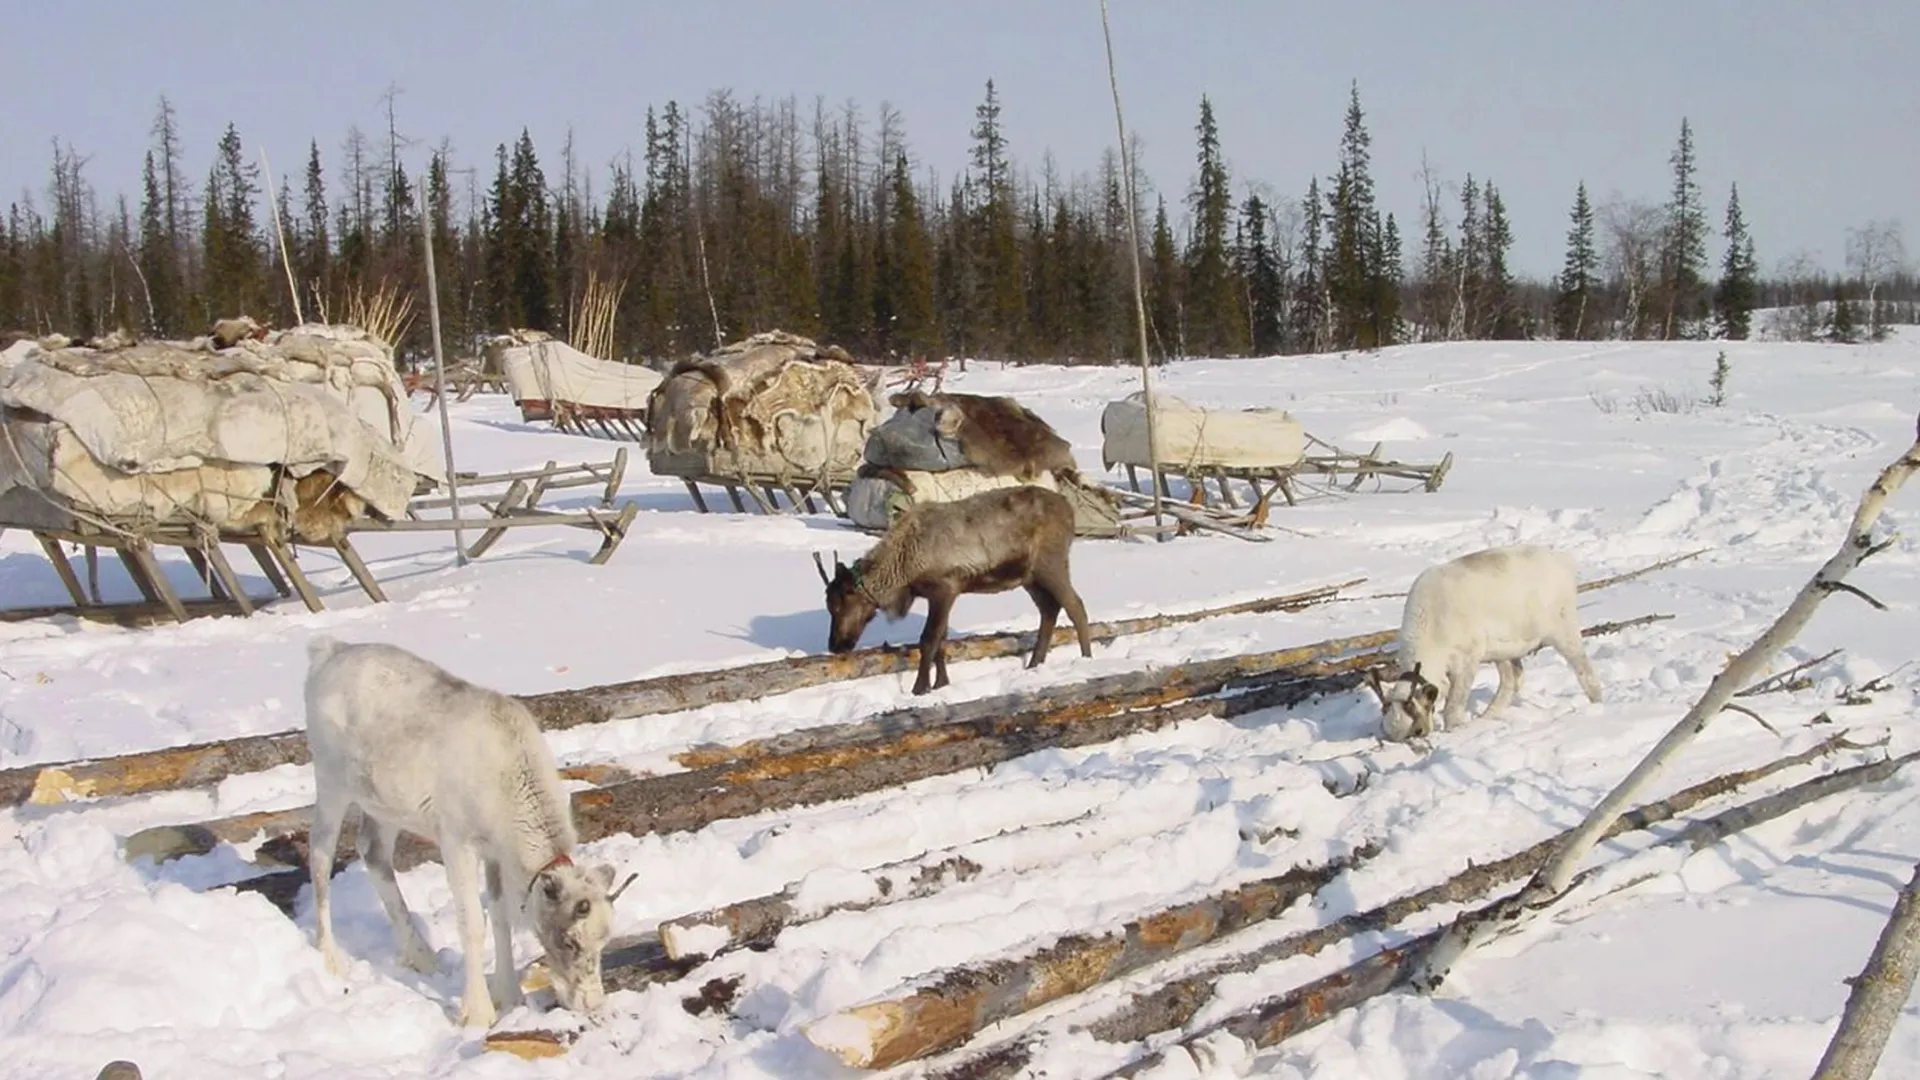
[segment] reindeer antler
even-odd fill
[[[820,554],[817,551],[812,553],[813,560],[824,584],[831,585],[831,579],[825,567]],[[836,553],[836,564],[838,564],[838,559]]]

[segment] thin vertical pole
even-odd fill
[[[1106,53],[1128,203],[1127,219],[1138,335],[1138,355],[1146,414],[1147,439],[1152,477],[1152,504],[1156,538],[1162,541],[1170,539],[1163,527],[1162,493],[1163,483],[1159,442],[1157,436],[1156,404],[1152,378],[1138,230],[1139,207],[1135,185],[1135,174],[1126,135],[1111,39],[1107,1],[1101,0],[1100,7]]]
[[[441,430],[446,477],[456,550],[456,565],[464,566],[467,561],[460,518],[460,505],[447,401],[440,310],[432,235],[432,213],[428,202],[429,188],[423,184],[421,197],[423,241],[429,297],[429,314],[435,369],[435,391]]]
[[[290,256],[275,189],[273,173],[263,144],[259,148],[266,180],[266,192],[272,214],[282,262],[290,292],[290,297],[297,324],[305,324],[298,287],[290,261]]]

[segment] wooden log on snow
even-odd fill
[[[1331,1018],[1339,1012],[1417,979],[1425,962],[1450,929],[1470,920],[1483,920],[1505,905],[1503,900],[1484,905],[1443,926],[1206,1027],[1168,1048],[1189,1048],[1218,1031],[1226,1031],[1258,1048],[1267,1048]],[[1734,833],[1777,818],[1820,799],[1888,778],[1920,756],[1917,752],[1827,774],[1695,823],[1664,843],[1700,848]],[[1168,1051],[1163,1050],[1108,1075],[1129,1078],[1160,1064]],[[1577,834],[1578,827],[1555,839],[1556,845]]]
[[[524,697],[545,729],[554,730],[762,697],[825,683],[912,670],[918,665],[918,646],[881,646],[838,656],[813,655]],[[0,769],[0,807],[46,804],[211,785],[231,775],[309,762],[304,731],[289,731],[102,758]],[[1089,631],[1100,642],[1183,624],[1236,615],[1293,612],[1331,600],[1363,578],[1289,594],[1200,610],[1094,623]],[[1021,655],[1031,650],[1034,632],[956,637],[949,642],[948,657],[954,662]],[[1073,642],[1070,626],[1056,629],[1055,644],[1063,647]]]
[[[1813,1080],[1870,1080],[1893,1028],[1910,996],[1920,964],[1920,865],[1916,866],[1908,884],[1901,890],[1865,969],[1849,981],[1851,988],[1842,1018],[1813,1076]]]
[[[1365,844],[1346,856],[1315,866],[1306,866],[1130,921],[1116,931],[1094,935],[1071,935],[1028,956],[955,969],[920,990],[867,1004],[816,1020],[803,1029],[809,1040],[855,1068],[884,1068],[959,1046],[984,1027],[1205,944],[1251,924],[1274,917],[1342,873],[1370,858],[1378,848]]]
[[[1090,703],[1075,707],[981,719],[848,746],[720,765],[575,792],[571,803],[580,839],[585,843],[611,835],[691,831],[721,820],[837,800],[972,768],[985,768],[1038,750],[1095,744],[1205,716],[1229,716],[1296,703],[1314,694],[1359,685],[1359,657],[1340,661],[1348,670],[1327,675],[1301,675],[1304,664],[1257,678],[1222,680],[1256,686],[1235,696],[1186,700],[1123,711],[1128,701]],[[240,844],[261,839],[254,861],[287,866],[289,870],[239,882],[235,889],[262,893],[287,910],[306,881],[308,806],[181,826],[161,826],[137,832],[125,842],[125,857],[167,858],[209,852],[221,842]],[[393,859],[402,870],[439,858],[437,849],[428,841],[403,832]],[[353,861],[356,825],[351,818],[336,852],[336,867]],[[1153,696],[1181,698],[1178,688],[1155,691]]]
[[[1184,1027],[1214,996],[1217,981],[1224,975],[1248,972],[1287,958],[1314,955],[1357,934],[1387,929],[1434,907],[1468,902],[1536,870],[1573,831],[1568,830],[1494,862],[1475,864],[1444,881],[1361,912],[1357,912],[1208,965],[1191,974],[1135,996],[1125,1006],[1086,1026],[1095,1037],[1114,1043],[1139,1042],[1156,1033]],[[1790,768],[1801,766],[1844,749],[1860,749],[1841,733],[1800,752],[1760,766],[1714,777],[1632,810],[1622,818],[1608,837],[1644,830],[1666,822],[1714,798],[1723,797]],[[991,1080],[1016,1074],[1037,1047],[1037,1036],[990,1048],[939,1073],[940,1080]],[[1789,791],[1831,793],[1835,785],[1865,782],[1842,771],[1818,778]]]

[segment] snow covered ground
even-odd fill
[[[1081,541],[1073,552],[1075,581],[1095,619],[1197,608],[1365,576],[1353,599],[1292,614],[1219,619],[1053,656],[1033,673],[1011,660],[955,664],[948,701],[1396,626],[1399,590],[1424,566],[1488,545],[1541,541],[1570,550],[1589,579],[1706,546],[1702,559],[1583,598],[1584,623],[1661,612],[1676,618],[1589,642],[1608,699],[1589,705],[1563,662],[1543,654],[1507,716],[1439,735],[1428,753],[1376,742],[1378,708],[1364,692],[1019,760],[833,804],[719,823],[694,833],[602,840],[589,853],[641,874],[618,908],[618,933],[798,883],[829,894],[838,873],[948,848],[972,855],[985,872],[933,897],[832,916],[786,932],[773,950],[724,955],[694,977],[744,976],[733,1015],[689,1015],[684,983],[613,995],[608,1017],[564,1058],[533,1063],[488,1053],[451,1022],[459,959],[445,874],[432,864],[401,876],[443,965],[431,978],[400,968],[374,894],[357,865],[338,880],[335,921],[354,966],[344,982],[324,973],[304,899],[293,923],[262,898],[200,889],[243,875],[232,849],[156,866],[122,861],[119,839],[142,827],[307,803],[311,777],[302,767],[230,779],[218,788],[0,816],[0,1077],[89,1077],[109,1058],[136,1059],[152,1078],[551,1076],[835,1078],[854,1074],[805,1039],[802,1025],[951,965],[1024,953],[1070,930],[1106,926],[1379,838],[1383,854],[1265,928],[1041,1013],[1093,1016],[1174,970],[1375,904],[1565,829],[1632,764],[1833,550],[1863,486],[1913,439],[1920,340],[1875,345],[1485,343],[1403,347],[1372,355],[1178,363],[1161,385],[1200,406],[1285,406],[1321,439],[1421,463],[1456,456],[1438,494],[1363,491],[1274,509],[1275,540]],[[131,631],[59,620],[0,625],[0,768],[298,728],[306,641],[313,633],[394,642],[503,691],[537,692],[821,651],[827,626],[810,552],[854,554],[871,541],[832,519],[695,513],[680,483],[651,477],[638,454],[625,491],[643,510],[610,564],[590,567],[588,533],[522,530],[464,569],[441,538],[369,537],[361,545],[393,602],[370,605],[334,562],[306,555],[330,609],[317,615],[284,603],[255,617]],[[1814,806],[1694,855],[1672,871],[1469,956],[1437,997],[1386,996],[1267,1052],[1220,1048],[1207,1075],[1415,1078],[1801,1077],[1810,1072],[1898,887],[1920,854],[1920,787],[1906,775]],[[1905,535],[1854,579],[1891,609],[1833,597],[1782,664],[1842,648],[1805,691],[1753,700],[1781,734],[1728,713],[1657,784],[1657,793],[1806,747],[1840,728],[1911,750],[1920,621],[1920,543]],[[562,762],[610,761],[663,773],[678,750],[858,718],[902,703],[912,674],[553,734]],[[1128,370],[975,366],[950,388],[1017,395],[1070,438],[1086,471],[1099,474],[1099,410],[1137,387]],[[455,406],[455,447],[467,470],[606,458],[612,446],[520,423],[512,405],[495,397]],[[1204,1022],[1351,961],[1399,932],[1232,978]],[[0,536],[0,604],[58,603],[59,581],[28,536]],[[1096,1076],[1139,1051],[1072,1036],[1049,1040],[1035,1064],[1051,1077]],[[954,632],[1031,627],[1032,606],[1021,593],[960,600]],[[1920,1026],[1909,1011],[1880,1075],[1920,1075]],[[1732,366],[1724,408],[1699,404],[1721,347]],[[1870,704],[1841,705],[1837,691],[1889,674]],[[1372,770],[1364,791],[1337,796],[1325,780]],[[1920,491],[1893,504],[1885,528],[1909,525]],[[919,613],[866,639],[912,640]],[[134,594],[110,562],[108,589]]]

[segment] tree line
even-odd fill
[[[189,179],[174,107],[160,99],[135,201],[100,198],[76,149],[56,142],[44,202],[24,193],[0,222],[0,329],[88,336],[115,328],[171,337],[201,332],[213,319],[246,312],[284,326],[301,317],[338,319],[357,299],[384,290],[425,298],[421,231],[432,232],[444,327],[456,355],[486,334],[524,326],[573,337],[596,287],[612,299],[612,352],[624,357],[677,357],[776,326],[836,342],[865,357],[966,356],[1105,363],[1134,352],[1127,188],[1137,191],[1152,348],[1159,357],[1288,354],[1458,339],[1747,337],[1758,308],[1789,308],[1775,332],[1851,341],[1913,318],[1917,288],[1896,222],[1873,222],[1849,232],[1846,273],[1830,276],[1801,258],[1763,276],[1736,184],[1710,217],[1686,119],[1670,157],[1673,183],[1663,202],[1614,198],[1596,206],[1583,182],[1573,194],[1562,271],[1548,280],[1521,279],[1508,264],[1514,234],[1500,186],[1485,174],[1447,182],[1423,168],[1423,197],[1409,237],[1375,198],[1366,117],[1353,85],[1329,175],[1312,177],[1296,196],[1229,173],[1211,101],[1199,101],[1193,177],[1171,200],[1110,148],[1091,171],[1064,175],[1047,153],[1037,171],[1017,164],[1003,129],[999,94],[990,80],[975,113],[967,167],[949,179],[916,168],[899,111],[741,100],[714,90],[695,111],[675,102],[645,111],[643,147],[597,170],[577,160],[571,137],[544,163],[525,129],[484,165],[458,163],[444,140],[412,175],[391,89],[385,97],[385,131],[373,138],[354,127],[331,157],[313,140],[304,163],[272,190],[232,124],[220,136],[204,180]],[[425,348],[422,319],[398,343],[409,354]]]

